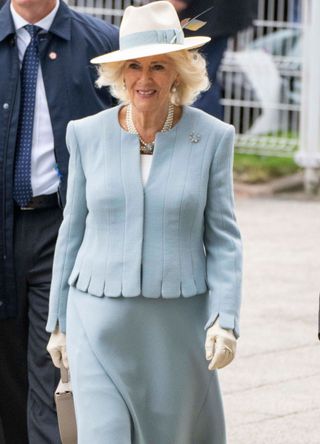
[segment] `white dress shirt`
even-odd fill
[[[31,180],[33,196],[53,193],[57,191],[59,184],[59,178],[54,151],[54,140],[51,122],[43,79],[40,63],[39,65],[36,92],[34,119],[31,161]],[[30,42],[31,38],[30,34],[23,27],[29,23],[17,13],[11,2],[10,8],[16,30],[18,51],[19,55],[20,65],[21,67],[26,48]],[[48,31],[53,21],[59,6],[59,0],[57,0],[56,6],[47,16],[35,24],[44,30]]]

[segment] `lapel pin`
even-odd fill
[[[57,53],[53,51],[49,53],[49,58],[52,60],[56,60],[57,58]]]

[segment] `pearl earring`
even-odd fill
[[[177,89],[175,84],[174,84],[171,89],[172,94],[173,93],[176,93]]]

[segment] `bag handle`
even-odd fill
[[[69,377],[69,373],[68,369],[65,368],[63,364],[62,359],[60,365],[60,369],[61,381],[64,383],[68,383],[70,379]]]

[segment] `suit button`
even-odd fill
[[[0,301],[0,308],[3,304],[3,301]]]
[[[6,110],[10,109],[9,108],[9,104],[8,103],[4,103],[3,105],[3,109]]]

